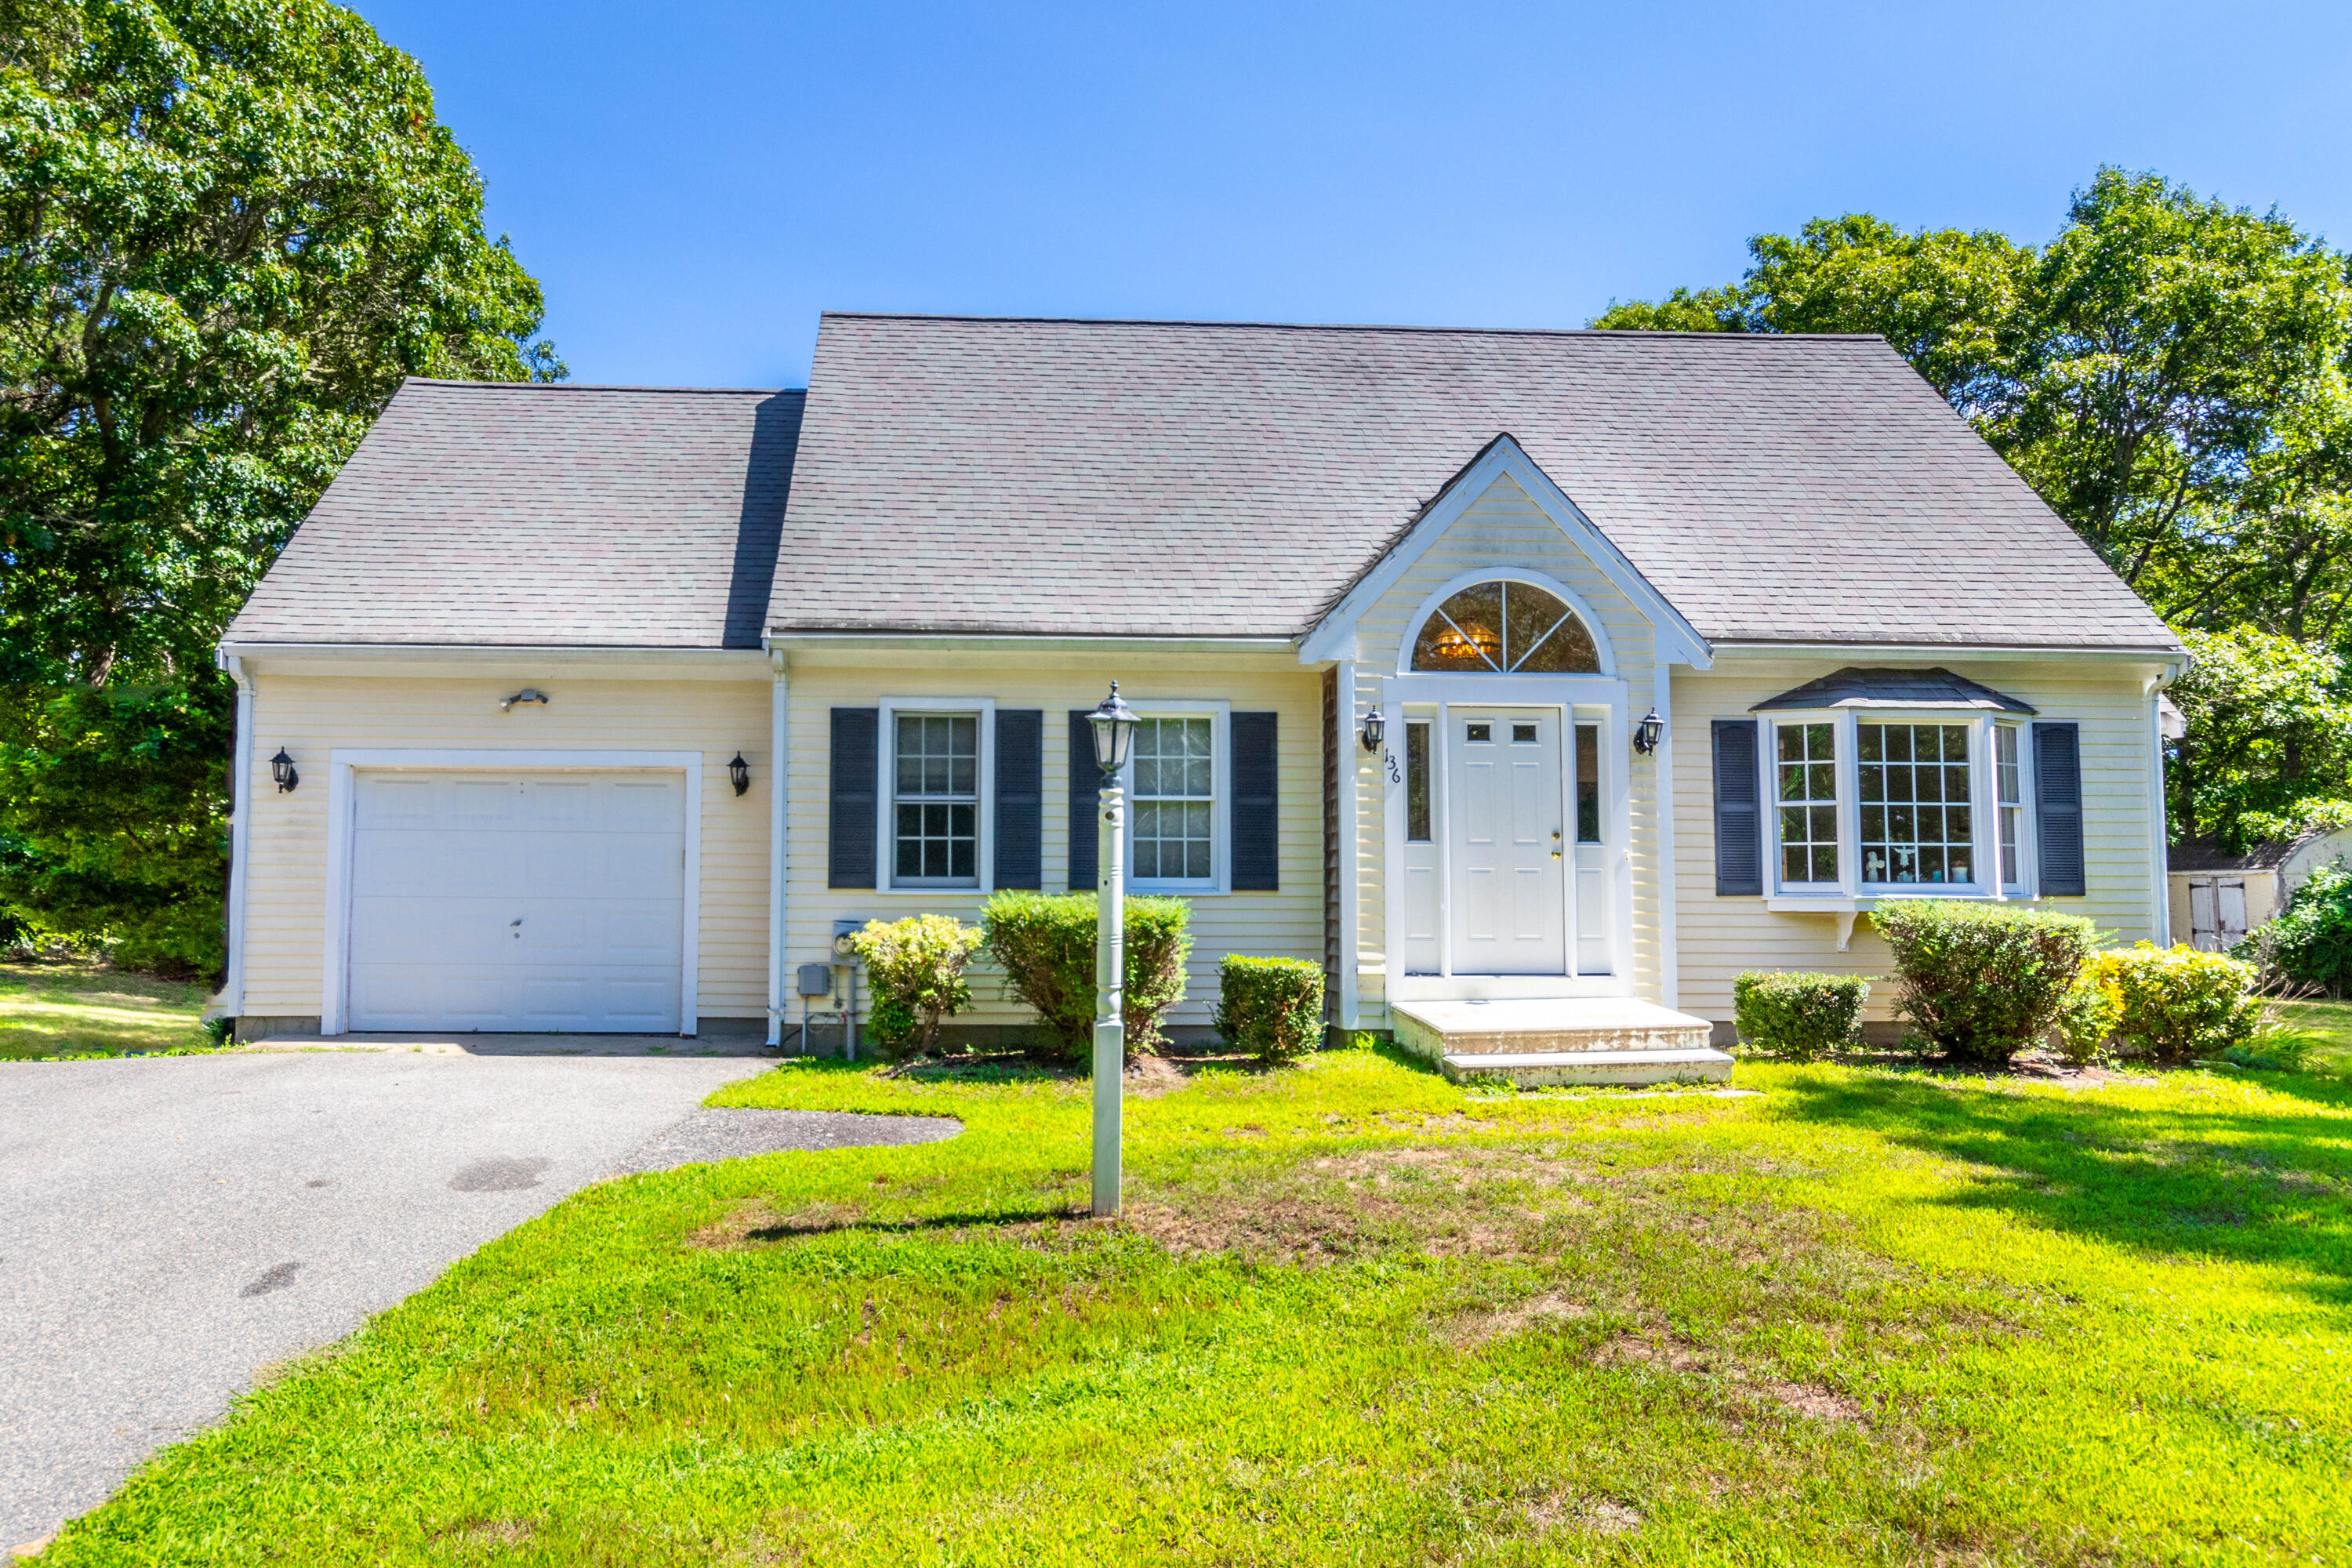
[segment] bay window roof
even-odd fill
[[[1916,668],[1846,667],[1754,705],[1751,711],[1861,709],[1938,710],[2008,712],[2032,716],[2037,710],[2023,700],[1998,691],[1941,668]]]

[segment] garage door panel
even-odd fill
[[[676,775],[362,774],[356,776],[350,946],[351,1026],[357,1029],[669,1032],[678,1027],[683,947],[684,784]]]

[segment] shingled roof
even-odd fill
[[[1434,330],[836,315],[823,320],[809,392],[738,392],[413,381],[403,387],[226,635],[229,642],[753,647],[765,630],[1289,637],[1307,632],[1479,450],[1507,431],[1702,635],[1712,640],[2171,649],[2172,634],[1878,338]]]
[[[704,391],[410,380],[402,387],[225,635],[228,642],[758,648],[805,395],[797,391]]]
[[[1895,353],[1875,337],[1472,331],[827,314],[821,328],[782,548],[790,563],[769,609],[769,629],[1218,637],[1301,634],[1475,453],[1506,431],[1708,639],[2173,648],[2172,634]]]

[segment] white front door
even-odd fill
[[[1565,889],[1568,827],[1562,785],[1560,715],[1557,709],[1446,709],[1449,773],[1449,899],[1454,974],[1563,974],[1569,973]]]
[[[352,1030],[677,1032],[682,1007],[685,785],[680,775],[664,773],[354,773],[349,978]]]

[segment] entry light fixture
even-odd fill
[[[1377,753],[1381,749],[1384,736],[1385,720],[1381,709],[1375,705],[1364,718],[1361,733],[1361,742],[1365,751]]]
[[[272,775],[280,793],[290,793],[299,785],[299,775],[293,758],[281,747],[270,762]]]
[[[1644,755],[1654,753],[1662,742],[1664,724],[1654,706],[1633,728],[1633,744],[1635,751]]]
[[[740,750],[727,765],[727,771],[736,795],[740,797],[747,792],[750,784],[750,768]]]
[[[1107,775],[1118,773],[1126,765],[1138,717],[1118,696],[1118,682],[1113,680],[1108,697],[1087,716],[1093,730],[1095,754],[1098,768]]]
[[[525,689],[499,701],[501,711],[510,711],[519,704],[533,704],[545,705],[551,700],[547,695],[536,689]]]

